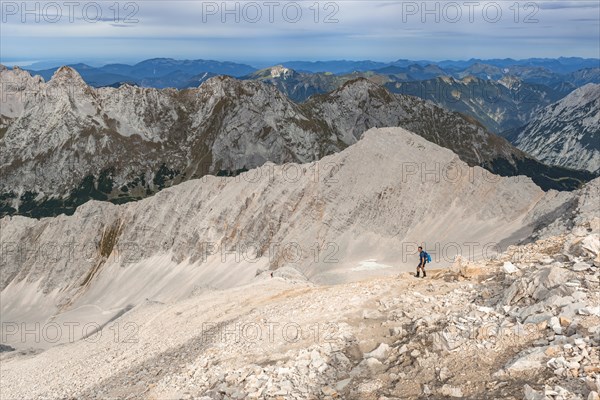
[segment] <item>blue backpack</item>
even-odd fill
[[[431,263],[432,260],[430,256],[426,251],[425,253],[426,261],[427,263]]]

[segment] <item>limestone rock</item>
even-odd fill
[[[378,347],[370,352],[365,354],[363,358],[370,358],[372,357],[380,361],[382,361],[386,359],[389,355],[390,351],[390,346],[384,343],[381,343]]]
[[[518,358],[510,362],[506,365],[505,370],[510,374],[514,373],[518,373],[544,368],[545,366],[545,362],[547,357],[545,353],[546,348],[542,347],[538,347],[540,348],[535,348],[523,354],[519,354]]]
[[[463,393],[461,389],[461,388],[453,386],[446,384],[445,383],[439,391],[440,394],[444,396],[457,398],[461,398],[463,397]]]
[[[509,262],[505,262],[502,267],[505,273],[510,274],[512,274],[518,272],[519,270],[513,263]]]

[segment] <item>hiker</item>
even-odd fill
[[[417,271],[415,277],[420,277],[420,269],[423,273],[423,278],[427,277],[426,276],[425,267],[426,263],[431,261],[431,259],[427,252],[425,252],[421,246],[418,247],[419,255],[419,263],[417,267]]]

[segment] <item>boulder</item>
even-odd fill
[[[522,299],[529,296],[528,282],[525,278],[521,278],[516,280],[505,292],[502,301],[502,305],[510,305],[518,302]]]
[[[5,352],[15,351],[15,348],[12,347],[7,345],[0,344],[0,353]]]
[[[575,302],[575,299],[571,296],[552,295],[547,298],[538,304],[542,304],[546,307],[553,309],[559,308]]]
[[[541,299],[545,298],[550,290],[562,285],[572,279],[574,275],[573,273],[565,269],[553,266],[542,268],[534,273],[532,278],[534,289],[532,297],[536,299]]]
[[[503,271],[508,274],[512,274],[518,272],[519,270],[513,263],[509,262],[504,262],[503,266],[502,267]]]
[[[584,238],[581,243],[582,247],[591,257],[595,257],[600,255],[600,234],[591,234]]]
[[[530,297],[536,300],[542,300],[552,295],[565,296],[576,290],[564,285],[576,276],[574,273],[558,266],[553,265],[540,268],[527,276],[515,280],[510,287],[506,290],[502,300],[502,305],[510,305],[518,302],[522,299]]]
[[[350,376],[353,377],[369,376],[380,372],[384,370],[384,365],[380,361],[375,358],[371,357],[363,360],[355,367],[350,371]]]
[[[532,324],[536,324],[536,325],[549,320],[554,315],[550,312],[545,312],[543,313],[533,314],[528,316],[523,322],[524,325]]]
[[[524,309],[519,310],[519,316],[521,320],[526,320],[529,316],[545,312],[547,307],[542,303],[540,302],[527,307],[522,308]]]
[[[591,316],[599,316],[600,318],[600,306],[588,306],[588,307],[577,309],[577,313],[578,315]]]
[[[519,357],[508,363],[505,368],[506,372],[510,374],[519,373],[533,370],[542,369],[546,367],[545,362],[547,357],[545,354],[546,347],[538,347],[531,350],[523,352],[519,354]]]
[[[600,392],[600,375],[597,375],[595,379],[589,376],[585,378],[585,383],[589,390],[593,391]]]
[[[452,386],[447,384],[444,384],[440,390],[439,393],[444,396],[450,397],[461,398],[463,397],[463,394],[461,388]]]
[[[572,268],[573,270],[578,272],[585,271],[591,268],[591,266],[589,263],[583,262],[578,262],[574,264]]]
[[[567,327],[572,324],[572,319],[566,317],[562,315],[560,316],[559,317],[559,322],[562,327]]]
[[[552,317],[549,322],[549,327],[558,335],[562,334],[562,327],[561,325],[558,317]]]
[[[388,358],[390,351],[390,346],[384,343],[381,343],[378,347],[370,352],[365,354],[363,358],[374,358],[380,361],[382,361]]]
[[[574,303],[564,306],[561,311],[561,315],[562,315],[568,318],[572,318],[579,314],[579,310],[583,309],[588,305],[584,302],[576,302],[578,303]]]
[[[589,275],[585,275],[585,278],[588,284],[588,286],[598,286],[593,284],[600,283],[600,278],[596,275],[591,274]]]
[[[545,395],[535,390],[530,386],[526,384],[524,387],[524,396],[525,400],[545,400]]]

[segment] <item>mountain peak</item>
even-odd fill
[[[269,67],[268,67],[255,72],[249,75],[252,79],[267,79],[280,78],[284,79],[292,76],[297,74],[295,70],[288,68],[281,64]]]
[[[5,78],[6,79],[10,80],[15,79],[28,80],[32,78],[32,76],[29,71],[24,70],[17,66],[13,66],[11,70],[5,66],[0,64],[0,72],[5,72],[7,73],[9,77]]]
[[[277,65],[270,68],[271,74],[274,77],[284,76],[293,74],[295,71],[291,69],[287,68],[282,65]]]
[[[364,77],[361,76],[347,81],[341,86],[339,90],[347,89],[351,89],[357,87],[371,86],[376,87],[381,87],[368,79]]]
[[[203,82],[198,88],[203,95],[212,96],[222,96],[231,97],[252,96],[260,92],[266,91],[275,96],[280,97],[285,97],[272,85],[266,84],[260,81],[256,81],[240,80],[230,76],[224,75],[220,75],[218,76],[212,77]]]
[[[464,77],[460,80],[465,84],[476,83],[482,81],[476,76],[472,75],[468,75]]]
[[[171,58],[154,58],[150,59],[144,60],[134,65],[137,66],[147,64],[167,63],[171,63],[176,62],[176,60]]]
[[[442,76],[436,77],[435,80],[439,82],[443,82],[447,84],[454,84],[460,82],[460,81],[451,76],[448,76],[444,75]]]
[[[83,79],[79,73],[74,69],[68,66],[62,66],[56,70],[51,79],[50,82],[67,82],[80,84],[87,85]]]
[[[334,92],[345,92],[368,91],[372,94],[374,93],[381,94],[391,94],[382,86],[377,84],[369,79],[363,77],[359,77],[347,81],[337,90]]]
[[[210,78],[205,81],[202,85],[211,86],[234,85],[240,82],[236,79],[230,76],[226,75],[219,75]]]
[[[343,101],[350,101],[352,104],[362,99],[378,99],[385,103],[391,103],[394,99],[394,95],[385,88],[366,78],[362,77],[358,77],[347,81],[339,88],[329,93],[314,97],[313,101],[326,101],[336,99]]]

